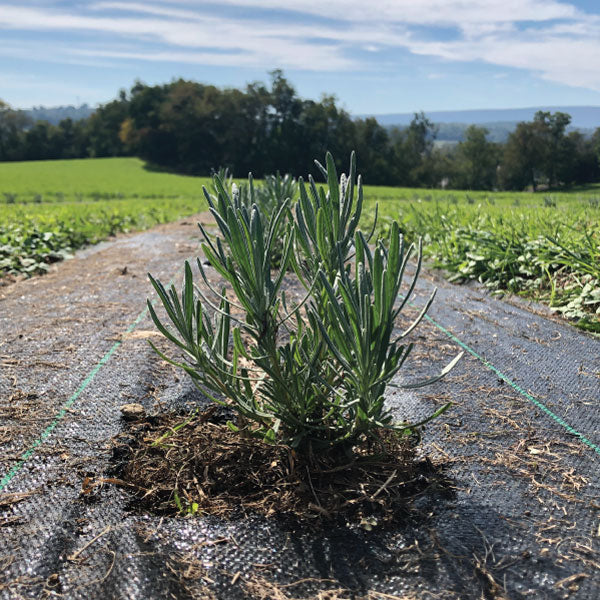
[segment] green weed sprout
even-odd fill
[[[404,343],[404,338],[419,323],[433,300],[433,294],[415,322],[403,333],[396,332],[395,321],[413,292],[420,269],[420,246],[417,268],[406,292],[400,291],[412,248],[406,250],[397,224],[392,225],[387,240],[377,240],[373,251],[366,236],[358,229],[362,206],[362,184],[355,182],[356,160],[351,156],[349,176],[337,178],[333,158],[328,153],[325,168],[319,165],[327,179],[327,192],[310,179],[310,194],[300,181],[300,198],[293,208],[289,197],[278,203],[278,209],[268,214],[255,203],[244,201],[234,187],[230,195],[218,174],[213,179],[213,196],[204,191],[219,232],[214,241],[202,225],[203,253],[226,284],[219,290],[209,280],[203,262],[196,261],[204,287],[195,286],[191,266],[186,262],[181,295],[172,285],[169,290],[150,276],[172,326],[166,327],[148,301],[150,314],[159,331],[180,349],[184,359],[173,361],[153,346],[160,356],[187,371],[199,388],[216,402],[229,404],[239,415],[237,423],[228,423],[233,430],[284,444],[308,454],[317,451],[347,452],[383,428],[407,434],[447,410],[447,404],[419,423],[396,422],[385,402],[385,392],[410,354],[413,345]],[[292,267],[305,286],[304,297],[291,307],[281,284]],[[420,387],[442,378],[456,363],[458,357],[435,378],[403,387]],[[273,261],[276,243],[284,245],[277,269]],[[256,197],[250,177],[248,197]]]

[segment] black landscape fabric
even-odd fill
[[[400,419],[415,419],[450,400],[454,407],[424,430],[422,452],[443,466],[453,491],[431,490],[415,499],[416,517],[383,529],[352,523],[308,527],[288,516],[223,519],[211,516],[159,517],[131,512],[129,490],[110,481],[114,462],[112,438],[127,429],[118,408],[129,402],[142,403],[148,414],[189,409],[207,402],[183,375],[155,357],[147,342],[161,340],[144,310],[145,297],[152,294],[145,272],[149,271],[166,282],[179,274],[183,260],[198,253],[197,230],[191,220],[114,240],[78,254],[48,275],[0,288],[0,557],[0,598],[138,599],[159,598],[449,598],[569,598],[597,600],[600,587],[600,508],[598,466],[600,438],[600,341],[557,320],[539,307],[493,299],[475,287],[456,287],[428,273],[421,277],[415,304],[422,303],[434,285],[440,287],[430,315],[412,335],[417,347],[402,374],[406,383],[437,371],[461,350],[445,329],[471,349],[443,382],[409,393],[392,390],[388,398]]]

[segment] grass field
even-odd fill
[[[0,275],[22,273],[32,274],[46,271],[50,263],[63,259],[76,249],[120,232],[143,229],[198,212],[206,207],[201,185],[208,183],[208,178],[195,178],[145,170],[143,161],[133,158],[109,158],[62,161],[40,161],[16,163],[0,163]]]
[[[147,170],[144,166],[144,162],[136,158],[121,158],[82,159],[7,163],[0,163],[0,202],[10,201],[11,197],[17,203],[95,200],[133,198],[174,198],[178,197],[201,198],[202,194],[201,185],[208,179],[183,176]]]
[[[496,293],[507,291],[544,301],[585,329],[600,333],[600,185],[569,192],[509,193],[505,192],[466,192],[380,187],[365,187],[365,226],[373,217],[375,203],[379,205],[380,227],[384,228],[391,218],[399,219],[407,238],[423,237],[426,257],[436,266],[444,268],[456,282],[477,279]],[[80,160],[0,163],[0,274],[44,272],[50,263],[68,256],[73,250],[119,232],[146,228],[158,223],[169,221],[206,209],[201,187],[210,180],[147,170],[136,157]]]

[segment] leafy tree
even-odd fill
[[[534,117],[534,122],[538,127],[535,129],[542,138],[541,168],[545,175],[550,186],[558,184],[557,176],[560,164],[568,158],[569,145],[566,140],[565,131],[571,120],[571,116],[563,112],[549,113],[551,112],[537,111]]]
[[[527,185],[531,185],[534,191],[540,182],[546,183],[550,186],[588,182],[598,176],[597,161],[594,161],[594,140],[588,140],[578,132],[565,133],[571,119],[570,115],[561,112],[551,113],[538,110],[532,122],[519,123],[515,131],[510,135],[504,150],[500,173],[502,185],[508,189],[521,189]]]
[[[598,163],[600,164],[600,126],[594,132],[590,139],[590,143],[593,151],[596,155]]]
[[[15,111],[6,103],[0,100],[0,160],[20,160],[23,158],[22,136],[24,129],[31,125],[31,120],[21,111]]]
[[[271,88],[269,98],[268,123],[269,144],[271,153],[270,172],[277,170],[291,173],[296,165],[297,148],[305,142],[300,121],[303,107],[303,103],[297,96],[295,90],[284,77],[281,70],[273,70],[271,74]]]
[[[344,110],[338,107],[334,96],[323,95],[320,102],[309,100],[304,101],[299,125],[304,133],[304,142],[297,148],[300,172],[305,174],[311,171],[314,163],[312,157],[323,155],[329,150],[334,156],[340,157],[347,154],[347,149],[354,147],[356,136],[356,126],[350,115]],[[341,170],[344,166],[340,159],[335,165]]]
[[[180,80],[162,88],[160,92],[144,91],[144,100],[151,105],[159,100],[158,105],[146,114],[147,127],[144,137],[144,141],[147,152],[153,162],[175,168],[186,173],[208,173],[213,165],[214,155],[222,156],[223,152],[219,137],[219,117],[215,107],[219,104],[220,91],[216,87]],[[157,143],[163,147],[157,149]],[[136,102],[135,96],[132,104]],[[198,143],[201,138],[203,143]]]
[[[598,157],[594,142],[594,137],[588,137],[578,131],[572,131],[565,138],[562,143],[563,149],[562,158],[557,167],[557,179],[567,185],[591,183],[600,180],[600,169]]]
[[[405,128],[392,130],[392,142],[394,147],[396,179],[397,185],[415,186],[422,185],[432,186],[439,183],[433,179],[431,167],[434,144],[437,133],[437,127],[421,112],[415,114],[409,126]]]
[[[365,183],[371,184],[392,185],[394,180],[390,167],[393,163],[394,155],[393,148],[391,147],[388,132],[373,118],[355,120],[356,133],[355,142],[356,152],[364,162],[361,168]]]
[[[513,133],[511,133],[504,148],[503,156],[499,174],[502,187],[509,189],[521,190],[530,184],[534,192],[541,177],[544,164],[544,136],[540,121],[520,122]]]
[[[125,154],[125,148],[119,136],[120,129],[123,122],[128,116],[128,102],[124,91],[121,91],[119,98],[100,107],[90,117],[87,121],[86,131],[88,140],[87,154],[91,157],[99,157],[120,156]]]
[[[119,131],[123,134],[126,117],[130,118],[132,123],[131,134],[127,141],[132,148],[135,154],[149,162],[172,168],[175,166],[174,144],[162,122],[161,111],[161,105],[165,101],[167,94],[166,86],[147,86],[138,80],[130,91],[128,112],[121,121]]]
[[[56,128],[46,121],[37,121],[34,125],[27,130],[24,135],[24,160],[46,160],[58,158],[61,152],[60,141],[56,133]]]
[[[486,139],[489,132],[486,128],[471,125],[465,130],[464,141],[459,143],[456,150],[455,163],[456,172],[452,182],[453,187],[464,189],[493,189],[496,183],[496,173],[500,157],[497,144],[491,143]]]
[[[88,144],[86,128],[87,124],[85,121],[73,121],[70,117],[60,121],[57,127],[53,128],[53,145],[55,148],[56,158],[60,158],[67,159],[83,157],[87,155],[87,146]]]

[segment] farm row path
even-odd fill
[[[288,584],[306,579],[293,590],[315,598],[318,580],[345,591],[338,597],[457,598],[595,598],[600,584],[600,481],[598,474],[600,435],[600,341],[576,330],[532,305],[494,300],[475,287],[457,287],[428,272],[421,277],[414,304],[422,304],[435,285],[439,290],[429,316],[412,336],[416,343],[405,380],[435,373],[459,351],[458,339],[468,351],[446,380],[415,393],[391,392],[389,399],[401,419],[415,419],[450,399],[454,408],[424,431],[424,451],[445,464],[455,487],[453,499],[421,498],[429,519],[423,528],[401,523],[395,532],[330,531],[315,538],[309,531],[296,534],[276,521],[226,523],[213,519],[161,519],[129,513],[124,490],[103,482],[112,459],[111,438],[124,430],[118,407],[129,402],[141,402],[149,413],[195,405],[200,399],[188,380],[155,358],[146,340],[160,341],[145,310],[145,300],[152,292],[145,273],[150,272],[165,283],[180,274],[183,260],[199,254],[198,220],[209,222],[206,213],[141,233],[125,235],[78,253],[45,276],[0,287],[0,598],[66,597],[71,598],[261,597],[252,578],[252,565],[278,565],[270,581]],[[275,586],[267,597],[288,597]]]

